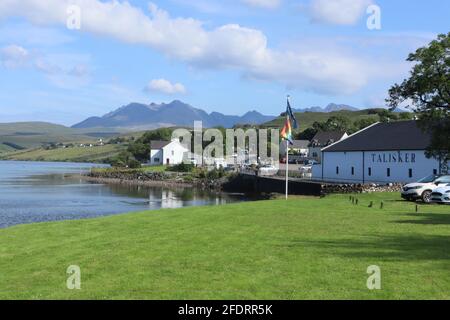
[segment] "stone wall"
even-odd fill
[[[385,185],[373,184],[326,184],[322,186],[322,194],[344,193],[359,193],[380,192],[401,192],[403,185],[401,184],[389,184]]]

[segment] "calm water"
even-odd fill
[[[246,200],[241,196],[237,195],[219,194],[196,190],[191,188],[180,188],[170,189],[158,187],[137,187],[96,184],[70,177],[69,174],[87,172],[94,165],[88,164],[0,161],[0,228],[4,228],[12,225],[39,222],[87,218],[135,211],[152,210],[163,208],[176,208],[190,206],[231,203]]]

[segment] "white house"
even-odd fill
[[[348,136],[346,132],[338,131],[326,131],[318,132],[311,141],[309,145],[308,156],[309,157],[321,163],[321,150],[327,146],[347,138]]]
[[[413,182],[428,175],[440,173],[441,168],[438,160],[425,157],[425,151],[430,143],[430,135],[423,132],[417,125],[417,121],[400,121],[389,123],[376,123],[354,134],[343,140],[322,149],[322,163],[313,167],[313,179],[332,182],[355,183],[402,183]]]
[[[176,165],[182,163],[185,158],[185,155],[190,151],[182,145],[178,140],[174,140],[170,141],[151,141],[150,165]]]

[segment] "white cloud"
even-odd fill
[[[79,87],[85,85],[89,82],[90,69],[88,65],[90,57],[85,55],[69,54],[46,54],[34,51],[32,53],[27,49],[21,46],[13,44],[0,48],[0,66],[10,69],[25,68],[35,70],[41,73],[53,84],[58,87],[65,88],[70,88]]]
[[[1,64],[6,68],[15,68],[24,66],[28,61],[30,56],[28,51],[24,48],[20,46],[16,45],[9,45],[0,49],[0,60]]]
[[[251,6],[264,8],[271,9],[277,8],[281,3],[281,0],[241,0],[245,3]]]
[[[371,61],[357,55],[342,54],[317,48],[288,49],[282,50],[268,47],[268,38],[262,31],[233,24],[229,24],[208,30],[201,21],[190,18],[173,18],[165,11],[153,4],[149,5],[149,16],[137,7],[132,6],[129,2],[89,0],[49,0],[45,1],[27,0],[1,0],[0,5],[0,17],[9,15],[22,16],[38,26],[53,25],[66,26],[66,9],[69,4],[78,4],[81,8],[81,31],[113,38],[131,44],[142,44],[160,52],[172,59],[176,59],[197,68],[220,69],[232,69],[240,71],[244,77],[254,79],[277,82],[286,86],[326,94],[350,94],[364,86],[374,76]],[[351,15],[358,12],[364,0],[336,0],[335,2],[350,6],[353,10],[329,5],[324,13],[333,13],[332,8],[342,10]],[[349,22],[340,16],[346,15],[341,13],[339,18],[333,18],[337,22]],[[322,0],[315,0],[316,5]],[[384,69],[379,64],[378,69]],[[358,5],[352,5],[356,1]]]
[[[169,95],[178,94],[185,94],[186,90],[185,86],[179,83],[172,84],[171,82],[165,79],[154,79],[145,87],[145,91],[152,92],[161,93]]]
[[[312,22],[340,25],[355,25],[365,13],[368,6],[374,2],[371,0],[311,0],[311,1],[304,11],[310,16]]]

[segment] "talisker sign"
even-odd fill
[[[416,163],[416,154],[414,153],[405,153],[397,152],[395,153],[381,153],[377,154],[375,153],[371,154],[371,158],[373,163]]]

